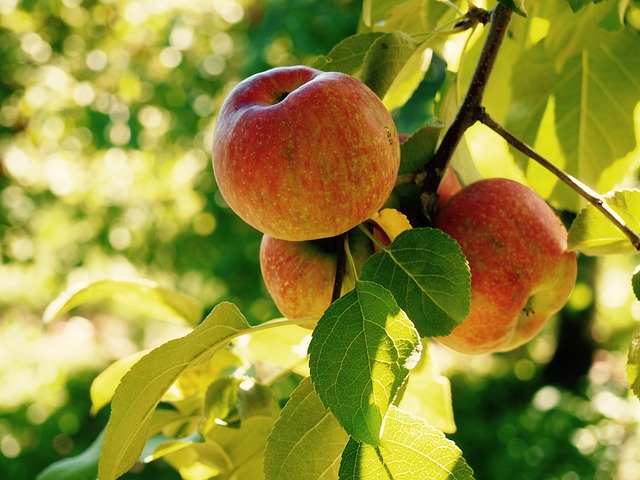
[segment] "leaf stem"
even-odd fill
[[[636,250],[640,251],[640,235],[628,227],[623,219],[607,203],[604,197],[579,180],[555,165],[513,134],[506,129],[492,118],[492,117],[483,110],[478,115],[478,120],[491,129],[507,141],[512,146],[532,159],[555,175],[559,179],[575,191],[606,216],[630,241]]]

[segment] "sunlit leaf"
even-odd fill
[[[178,291],[162,288],[153,282],[141,279],[135,280],[117,280],[107,279],[73,287],[63,292],[53,301],[47,307],[43,315],[43,322],[48,325],[63,314],[84,303],[107,298],[120,300],[130,310],[157,320],[170,320],[195,325],[202,319],[203,307],[199,301]]]
[[[110,402],[122,377],[128,372],[132,365],[136,363],[140,358],[148,353],[148,349],[130,355],[116,361],[110,365],[95,378],[90,388],[91,408],[91,413],[94,415],[103,407]]]
[[[239,480],[258,480],[263,478],[264,449],[267,443],[267,439],[273,427],[276,417],[268,416],[252,416],[242,422],[239,428],[217,425],[206,434],[206,442],[194,445],[195,450],[201,453],[203,459],[214,461],[215,457],[211,453],[211,444],[219,451],[219,459],[216,466],[222,473],[222,478],[233,478]],[[220,456],[224,451],[224,457]]]
[[[362,81],[366,84],[381,98],[383,98],[401,70],[419,46],[411,37],[399,31],[389,33],[377,38],[365,56],[360,77]]]
[[[95,479],[98,471],[98,461],[105,434],[105,429],[99,435],[85,451],[76,456],[69,458],[65,458],[50,465],[37,476],[35,480],[84,480]]]
[[[602,213],[592,205],[588,205],[576,217],[569,231],[568,244],[570,250],[576,250],[588,255],[627,254],[638,253],[628,238]],[[622,190],[606,196],[606,202],[622,219],[630,229],[640,233],[640,190]]]
[[[371,257],[363,267],[361,278],[378,283],[389,289],[400,306],[410,317],[422,337],[428,337],[446,335],[467,317],[470,306],[470,273],[468,264],[457,242],[440,230],[429,228],[417,228],[401,233],[390,246]]]
[[[326,71],[335,71],[350,74],[354,74],[362,65],[365,56],[375,41],[385,33],[379,32],[367,32],[369,33],[356,34],[345,39],[335,46],[328,54],[313,61],[310,66]]]
[[[446,433],[453,433],[457,430],[454,418],[450,380],[446,377],[441,375],[432,361],[428,351],[423,347],[423,353],[420,361],[417,366],[410,374],[402,390],[402,398],[396,405],[401,409],[413,415],[425,419],[428,424]]]
[[[384,429],[379,446],[367,445],[350,440],[344,452],[340,470],[340,480],[399,479],[413,480],[417,478],[435,480],[473,480],[473,472],[464,459],[460,450],[454,443],[446,438],[443,433],[429,425],[422,419],[410,415],[392,406],[385,421]]]
[[[423,80],[432,60],[433,51],[430,47],[431,43],[428,40],[419,45],[419,46],[407,60],[405,64],[395,77],[388,89],[383,99],[384,104],[388,110],[393,111],[399,109],[409,100]]]
[[[248,362],[266,364],[278,367],[284,370],[292,369],[303,375],[308,375],[308,369],[306,360],[308,344],[311,338],[310,330],[296,325],[284,325],[277,328],[261,330],[239,338],[233,345],[233,351]]]
[[[603,172],[617,161],[626,161],[625,156],[636,147],[634,109],[640,100],[640,65],[635,54],[640,48],[640,37],[627,31],[611,32],[598,28],[587,33],[592,37],[587,45],[580,44],[580,52],[566,60],[560,71],[556,71],[557,58],[551,57],[542,41],[523,54],[515,66],[513,99],[506,126],[530,145],[543,141],[547,133],[539,128],[548,105],[553,105],[554,134],[559,146],[557,153],[562,157],[550,160],[590,186],[597,187]],[[565,186],[557,183],[550,200],[558,202],[564,208],[577,209],[579,198]],[[537,174],[535,169],[527,173],[535,186]],[[530,161],[523,158],[525,166]]]
[[[190,366],[206,362],[217,352],[226,346],[231,339],[251,328],[235,305],[228,303],[222,303],[215,307],[203,322],[192,332],[184,337],[170,341],[153,350],[137,362],[122,379],[112,400],[112,408],[99,465],[99,480],[114,479],[128,470],[138,458],[144,446],[153,412],[161,398],[184,370]]]
[[[283,409],[269,437],[265,452],[265,476],[267,480],[328,480],[337,479],[342,452],[349,438],[336,419],[324,406],[315,392],[311,380],[308,376],[301,382]]]
[[[374,445],[378,444],[380,432],[386,412],[407,375],[419,359],[421,344],[414,326],[397,304],[388,290],[372,282],[359,281],[353,290],[331,305],[317,324],[309,347],[311,376],[316,390],[323,403],[334,415],[349,434],[360,441]]]
[[[629,349],[627,367],[627,377],[632,390],[639,399],[640,397],[640,327],[636,327],[635,331],[634,331]],[[637,277],[637,273],[633,277]]]

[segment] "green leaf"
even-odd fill
[[[399,31],[387,33],[377,38],[365,56],[362,67],[361,80],[366,84],[381,98],[383,98],[399,73],[418,47],[419,44],[414,41],[409,35]]]
[[[105,429],[99,435],[85,451],[76,456],[60,460],[50,465],[37,476],[35,480],[91,480],[96,478],[98,467],[98,461],[105,434]]]
[[[636,297],[636,299],[640,300],[640,266],[638,266],[635,270],[633,274],[632,281],[632,285],[633,291]]]
[[[627,373],[628,380],[632,390],[639,399],[640,397],[640,326],[635,329],[633,334],[628,354]],[[638,270],[635,271],[634,278],[638,277]]]
[[[116,361],[110,365],[95,378],[90,388],[91,408],[91,414],[96,415],[99,410],[110,402],[122,378],[139,359],[148,353],[148,349],[130,355]]]
[[[195,325],[202,319],[203,305],[197,300],[180,292],[159,287],[156,283],[144,279],[132,280],[117,280],[107,279],[72,287],[63,292],[47,306],[43,315],[43,321],[46,325],[51,323],[63,314],[84,303],[107,298],[120,300],[130,310],[146,316],[155,320],[165,320]]]
[[[346,431],[353,437],[364,443],[377,444],[386,412],[407,375],[419,359],[421,344],[416,330],[411,322],[400,308],[388,290],[372,282],[359,281],[355,288],[330,306],[317,324],[309,347],[311,376],[316,390],[324,405],[329,408]]]
[[[607,218],[600,211],[590,204],[577,215],[569,231],[568,240],[568,248],[589,255],[597,256],[611,254],[633,254],[638,252],[628,238]],[[627,226],[636,232],[640,232],[640,190],[621,190],[605,196],[607,204],[620,216]]]
[[[395,403],[401,409],[411,414],[425,419],[428,424],[446,433],[453,433],[457,430],[454,418],[450,380],[446,377],[441,375],[432,360],[423,344],[423,353],[419,363],[409,376],[402,389],[400,401]]]
[[[401,144],[401,161],[399,174],[415,173],[423,170],[429,160],[433,157],[443,126],[441,123],[431,125],[427,124],[413,134]]]
[[[447,335],[454,328],[466,319],[470,308],[470,271],[465,258],[457,242],[440,230],[429,228],[416,228],[401,233],[389,247],[370,257],[363,267],[361,279],[375,282],[389,289],[402,309],[409,315],[422,337],[427,337]]]
[[[524,0],[498,0],[500,4],[501,4],[510,10],[514,12],[523,17],[527,17],[525,10],[525,4]]]
[[[299,385],[283,409],[269,437],[265,452],[264,472],[266,480],[328,480],[337,478],[342,452],[348,441],[349,437],[337,420],[324,406],[314,389],[311,380],[308,376]]]
[[[362,65],[365,56],[375,41],[385,34],[380,32],[368,32],[350,36],[340,42],[325,56],[315,59],[311,64],[312,67],[326,71],[335,71],[350,74],[354,74]]]
[[[607,190],[614,186],[601,183],[604,171],[618,162],[633,161],[625,156],[636,147],[636,132],[634,110],[640,99],[640,64],[635,53],[640,50],[640,37],[626,30],[610,32],[595,26],[583,34],[588,36],[573,46],[574,39],[562,37],[553,41],[563,46],[555,55],[545,42],[540,42],[522,54],[514,69],[513,101],[506,122],[506,127],[528,144],[550,157],[554,164],[598,190]],[[544,196],[564,208],[574,210],[579,209],[579,197],[567,187],[548,174],[541,175],[541,168],[527,158],[517,155],[522,161],[530,186],[551,192]],[[575,54],[567,58],[565,52],[566,42],[571,42]],[[549,183],[555,180],[555,186],[550,190]],[[564,31],[572,30],[563,26]]]
[[[112,409],[99,464],[99,480],[112,480],[126,472],[137,460],[144,447],[153,413],[158,403],[168,389],[188,367],[206,362],[216,353],[227,346],[231,339],[249,330],[250,326],[234,304],[227,303],[218,304],[202,323],[190,333],[184,337],[170,341],[158,347],[139,360],[122,379],[112,400]]]
[[[373,446],[359,443],[352,439],[345,448],[339,474],[340,480],[400,479],[459,480],[473,480],[473,472],[464,459],[460,450],[454,443],[446,438],[443,433],[427,424],[424,420],[410,415],[392,406],[385,421],[383,434],[379,446]]]

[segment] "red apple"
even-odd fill
[[[446,171],[438,187],[437,191],[438,199],[435,205],[440,205],[457,193],[462,189],[462,187],[455,172],[452,167],[449,166]]]
[[[260,263],[263,278],[268,291],[281,313],[289,319],[308,319],[311,326],[319,319],[330,304],[336,275],[338,242],[343,240],[339,237],[319,240],[296,242],[277,239],[264,234],[261,244],[260,253]],[[360,269],[366,260],[373,252],[371,243],[358,229],[350,232],[349,245],[356,269]],[[342,295],[354,288],[354,277],[348,265],[342,287]]]
[[[565,305],[575,283],[577,270],[575,253],[567,251],[567,231],[555,213],[534,191],[519,183],[508,179],[492,178],[470,184],[443,204],[437,213],[435,225],[458,241],[469,263],[471,272],[471,309],[468,318],[447,336],[437,339],[443,344],[462,353],[477,354],[511,350],[531,340],[540,330],[548,319]]]
[[[393,189],[399,168],[400,152],[397,130],[390,115],[378,97],[363,83],[351,76],[335,72],[325,72],[302,66],[276,68],[253,76],[240,83],[229,95],[220,110],[215,127],[213,145],[213,168],[220,192],[230,207],[246,222],[269,236],[292,241],[310,240],[337,236],[356,226],[382,207]]]

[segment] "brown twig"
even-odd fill
[[[425,167],[421,198],[424,213],[429,219],[438,196],[435,192],[447,168],[451,158],[465,131],[477,121],[477,110],[481,107],[485,89],[499,50],[507,30],[512,14],[511,10],[499,3],[491,13],[489,31],[469,86],[464,98],[454,118],[434,156]]]
[[[491,129],[507,141],[512,146],[532,159],[555,175],[559,179],[575,191],[606,216],[630,241],[636,250],[640,251],[640,235],[628,227],[625,222],[607,203],[604,197],[571,175],[556,166],[502,126],[483,110],[478,115],[478,120]]]

